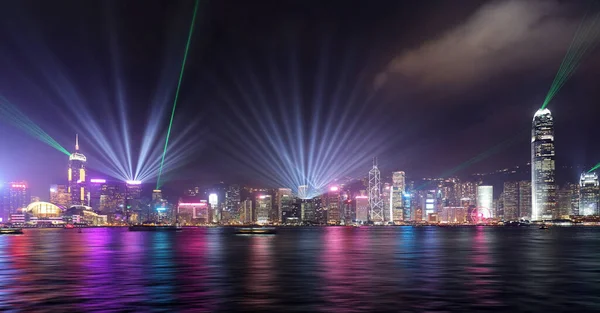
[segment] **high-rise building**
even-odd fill
[[[368,221],[369,219],[369,197],[360,195],[355,197],[356,213],[356,221],[360,223],[364,223]]]
[[[339,224],[341,221],[341,199],[340,188],[337,186],[331,186],[329,190],[326,195],[327,219],[327,224]]]
[[[569,183],[567,188],[570,190],[571,198],[571,210],[570,214],[573,215],[580,215],[579,209],[580,195],[580,187],[579,183]]]
[[[1,222],[7,222],[11,214],[21,213],[21,209],[26,208],[29,203],[30,199],[29,188],[27,182],[10,182],[0,187],[0,216]]]
[[[600,190],[598,174],[596,173],[582,173],[580,177],[580,194],[579,211],[580,215],[588,216],[591,215],[600,215],[599,206]]]
[[[158,189],[154,189],[152,193],[152,202],[154,202],[162,200],[162,191]]]
[[[316,223],[317,221],[317,212],[316,214],[317,208],[317,199],[300,199],[301,216],[301,220],[304,222],[311,223]]]
[[[532,193],[532,219],[536,220],[558,218],[558,213],[556,201],[555,168],[554,124],[551,112],[546,108],[537,111],[534,116],[532,124],[531,155]]]
[[[405,172],[401,171],[397,171],[392,173],[392,183],[390,195],[389,208],[392,221],[397,222],[403,220],[403,211],[404,207],[403,202],[403,196],[405,192]]]
[[[493,216],[495,210],[493,210],[493,186],[488,186],[482,185],[477,187],[477,208],[478,206],[480,213],[483,209],[488,211],[490,216]]]
[[[503,219],[507,221],[512,221],[519,220],[519,182],[504,182],[503,195]]]
[[[303,199],[308,199],[308,190],[309,186],[307,185],[300,185],[298,188],[298,198]]]
[[[531,181],[519,181],[518,185],[519,189],[519,204],[518,208],[519,208],[517,217],[520,219],[531,220],[532,212],[532,188]]]
[[[228,185],[225,195],[225,210],[230,216],[234,220],[239,220],[240,210],[241,194],[241,190],[240,186],[236,184]]]
[[[70,205],[88,205],[86,185],[86,158],[83,154],[79,152],[78,135],[76,135],[75,151],[69,157],[68,180],[68,191],[71,196]]]
[[[286,222],[287,218],[292,218],[293,201],[292,190],[289,188],[278,188],[276,196],[276,202],[274,211],[275,211],[274,221],[279,222],[277,223]]]
[[[50,203],[57,205],[66,209],[69,205],[71,201],[71,196],[66,185],[62,185],[54,184],[50,186]]]
[[[375,157],[373,160],[373,168],[369,172],[369,200],[370,220],[376,223],[380,223],[384,222],[384,210],[382,197],[380,172],[377,165],[377,160]]]
[[[258,192],[255,198],[255,217],[254,222],[261,224],[267,224],[272,223],[271,219],[272,201],[272,196],[268,194]]]
[[[89,197],[89,206],[96,210],[100,210],[101,196],[106,193],[107,187],[108,186],[105,179],[94,178],[89,180],[88,188],[90,196]]]

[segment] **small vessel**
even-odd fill
[[[235,232],[237,233],[235,234],[276,234],[276,228],[272,227],[243,227],[239,228],[236,228]]]
[[[8,228],[2,227],[4,228],[0,228],[0,234],[23,234],[23,232],[22,228]]]
[[[548,229],[549,227],[545,224],[541,224],[539,228],[540,229]]]
[[[158,222],[159,223],[151,222],[145,222],[141,224],[129,226],[129,231],[177,231],[182,230],[181,226],[177,225],[169,225],[164,223]]]
[[[67,224],[63,227],[66,229],[73,229],[74,227],[74,225],[72,224]]]

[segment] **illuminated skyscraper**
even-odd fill
[[[341,205],[340,188],[337,186],[330,187],[326,197],[327,215],[327,224],[339,224],[341,221]]]
[[[401,221],[403,220],[403,211],[404,207],[403,202],[403,196],[405,192],[405,173],[402,171],[397,171],[392,173],[392,183],[390,195],[390,213],[394,222]]]
[[[491,215],[494,210],[493,209],[493,186],[478,186],[477,189],[477,205],[480,210],[487,210],[490,214]]]
[[[536,220],[558,218],[558,212],[556,202],[555,167],[554,125],[551,113],[548,109],[540,109],[535,113],[532,124],[532,142],[531,146],[532,150],[531,156],[532,191],[532,219]]]
[[[70,193],[68,193],[68,187],[65,185],[61,185],[53,184],[50,188],[50,203],[66,208],[68,208],[70,202]]]
[[[10,182],[0,187],[0,218],[2,222],[7,222],[11,214],[21,213],[20,209],[25,208],[30,202],[29,188],[27,182]]]
[[[504,182],[502,203],[503,207],[503,216],[497,216],[502,218],[507,221],[512,221],[519,220],[519,182]]]
[[[308,185],[300,185],[298,188],[298,198],[303,199],[308,199]]]
[[[276,207],[274,211],[276,212],[275,221],[280,223],[285,222],[288,218],[292,218],[293,201],[292,190],[288,188],[278,188],[276,196]]]
[[[598,174],[596,173],[581,173],[580,180],[579,213],[586,216],[593,215],[599,215],[600,213],[598,209],[599,207],[600,190]]]
[[[270,215],[272,208],[272,196],[262,193],[258,193],[255,199],[255,217],[254,222],[261,224],[267,224],[272,222],[270,219]]]
[[[375,157],[373,160],[373,168],[369,172],[369,200],[370,220],[376,223],[384,222],[384,211],[382,198],[380,172],[377,165],[377,160]]]
[[[86,170],[85,166],[86,162],[86,157],[79,152],[78,135],[76,136],[75,152],[72,153],[69,158],[68,179],[68,191],[71,196],[70,202],[71,201],[70,205],[87,205],[88,203],[87,199],[86,176]]]
[[[356,208],[356,221],[360,223],[363,223],[368,221],[369,209],[369,200],[368,196],[356,196],[355,200]]]

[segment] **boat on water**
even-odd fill
[[[66,224],[64,227],[64,229],[73,229],[74,227],[74,225],[72,224]]]
[[[171,225],[163,223],[146,222],[142,223],[143,224],[129,226],[129,231],[177,231],[182,230],[181,226],[177,225]]]
[[[23,234],[23,232],[22,228],[6,228],[2,227],[4,228],[0,228],[0,234]]]
[[[276,228],[272,227],[240,227],[235,230],[236,234],[276,234]]]
[[[541,224],[539,228],[540,229],[549,229],[549,227],[545,224]]]

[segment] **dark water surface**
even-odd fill
[[[51,229],[29,230],[21,236],[0,235],[0,311],[11,310],[24,312],[103,311],[158,312],[247,311],[264,312],[298,311],[356,312],[361,311],[549,311],[600,310],[600,228],[575,227],[550,229],[473,227],[463,228],[409,227],[317,228],[283,228],[275,236],[242,236],[233,234],[231,229],[217,228],[188,229],[175,233],[130,232],[121,228],[85,229],[82,234],[74,230]]]

